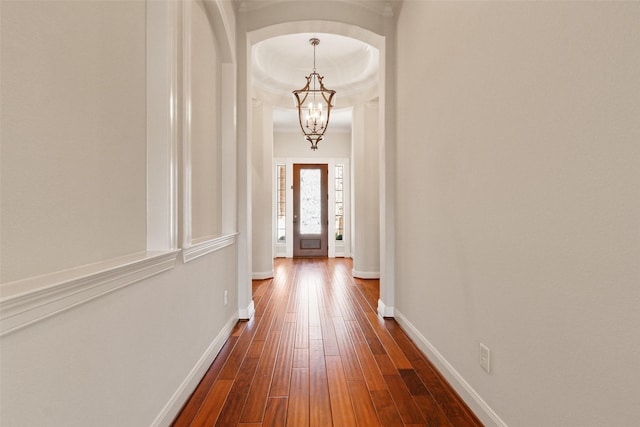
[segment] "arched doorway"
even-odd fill
[[[251,74],[253,63],[253,46],[265,40],[282,35],[307,32],[338,34],[365,42],[380,51],[377,96],[375,100],[378,104],[376,116],[372,118],[376,132],[376,137],[373,142],[367,141],[366,135],[361,138],[362,146],[357,148],[360,153],[376,153],[378,199],[375,208],[379,214],[378,272],[381,282],[379,313],[386,316],[393,316],[394,239],[392,223],[394,206],[392,202],[394,184],[393,180],[394,136],[393,121],[387,119],[392,116],[394,95],[390,81],[393,73],[386,68],[392,45],[393,19],[389,19],[386,27],[369,12],[369,18],[358,15],[353,24],[338,21],[344,17],[342,7],[331,8],[331,15],[335,14],[334,20],[310,21],[307,11],[299,10],[293,14],[289,11],[286,15],[292,17],[290,22],[281,22],[280,6],[274,5],[260,8],[258,22],[247,18],[258,16],[258,11],[248,11],[241,15],[239,26],[244,29],[238,33],[238,80],[239,95],[238,126],[239,186],[240,191],[239,216],[239,286],[246,289],[239,291],[239,298],[247,307],[251,304],[250,285],[253,241],[252,218],[253,208],[251,199],[252,193],[253,150],[254,120],[251,106],[255,95]],[[354,273],[358,255],[358,234],[354,229]],[[359,100],[363,109],[369,98]],[[354,159],[353,170],[358,168],[358,160]],[[364,123],[360,122],[364,130]]]

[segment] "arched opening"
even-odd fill
[[[336,10],[336,20],[292,20],[288,22],[278,22],[279,18],[239,33],[238,47],[239,87],[238,141],[239,217],[240,236],[239,249],[239,292],[241,317],[249,318],[251,310],[251,279],[256,272],[261,279],[268,276],[276,254],[274,208],[257,205],[252,199],[257,191],[252,187],[259,185],[260,194],[265,194],[265,182],[269,195],[275,195],[274,132],[273,109],[292,104],[290,95],[266,94],[264,88],[255,84],[252,74],[256,59],[255,47],[276,38],[291,35],[326,34],[348,38],[376,51],[376,84],[359,93],[350,93],[346,90],[341,104],[338,100],[338,108],[347,109],[351,116],[350,142],[351,146],[347,160],[350,170],[350,214],[348,247],[341,252],[354,258],[353,274],[362,278],[381,278],[380,315],[393,316],[393,227],[388,226],[392,218],[393,206],[389,199],[394,187],[392,173],[389,167],[393,167],[393,120],[390,121],[393,101],[389,73],[386,68],[390,39],[384,28],[373,29],[337,21],[340,11]],[[297,79],[290,82],[290,90],[296,89],[310,65],[302,60],[300,65],[305,71],[298,71]],[[308,158],[300,159],[293,155],[283,163],[309,162]],[[259,15],[267,21],[271,14],[263,7]],[[290,248],[286,246],[280,255],[290,256]],[[330,256],[335,256],[338,245],[334,242]],[[320,158],[335,167],[338,162]],[[300,137],[300,146],[306,148],[305,141]],[[256,216],[262,220],[258,230]],[[241,13],[240,26],[246,23]],[[255,177],[254,172],[263,173],[260,177]],[[326,76],[328,83],[330,76],[321,70]],[[256,252],[259,243],[261,251]]]

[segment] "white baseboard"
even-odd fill
[[[383,317],[394,317],[394,307],[385,305],[379,298],[378,303],[378,305],[377,310],[378,314]]]
[[[368,272],[358,271],[354,269],[353,268],[352,273],[353,277],[364,279],[379,279],[380,277],[380,273],[378,272]]]
[[[418,330],[409,320],[396,310],[395,313],[395,319],[402,327],[425,355],[429,358],[466,403],[486,426],[505,427],[509,427],[507,425],[470,385],[462,376],[446,359]]]
[[[275,245],[274,256],[276,258],[282,258],[286,257],[286,245],[284,244],[277,244]]]
[[[269,279],[274,277],[274,270],[269,270],[271,271],[263,272],[253,272],[252,275],[252,279],[255,280],[260,280]]]
[[[248,320],[252,318],[255,312],[255,306],[253,300],[251,300],[250,304],[245,308],[241,308],[239,311],[239,318],[244,320]]]
[[[237,312],[228,321],[220,332],[209,346],[193,368],[153,422],[151,427],[168,426],[171,424],[186,401],[191,395],[205,374],[226,341],[229,337],[238,319]]]

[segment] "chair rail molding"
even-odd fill
[[[174,268],[179,250],[164,252],[146,252],[36,277],[2,284],[2,296],[0,300],[0,337],[96,298],[170,269]]]
[[[216,251],[228,246],[233,245],[236,243],[238,233],[236,232],[217,237],[205,240],[205,241],[195,243],[183,248],[183,262],[186,263],[200,257]]]

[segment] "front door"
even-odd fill
[[[328,257],[328,216],[327,212],[328,198],[328,166],[324,164],[293,164],[293,171],[293,235],[293,257]]]

